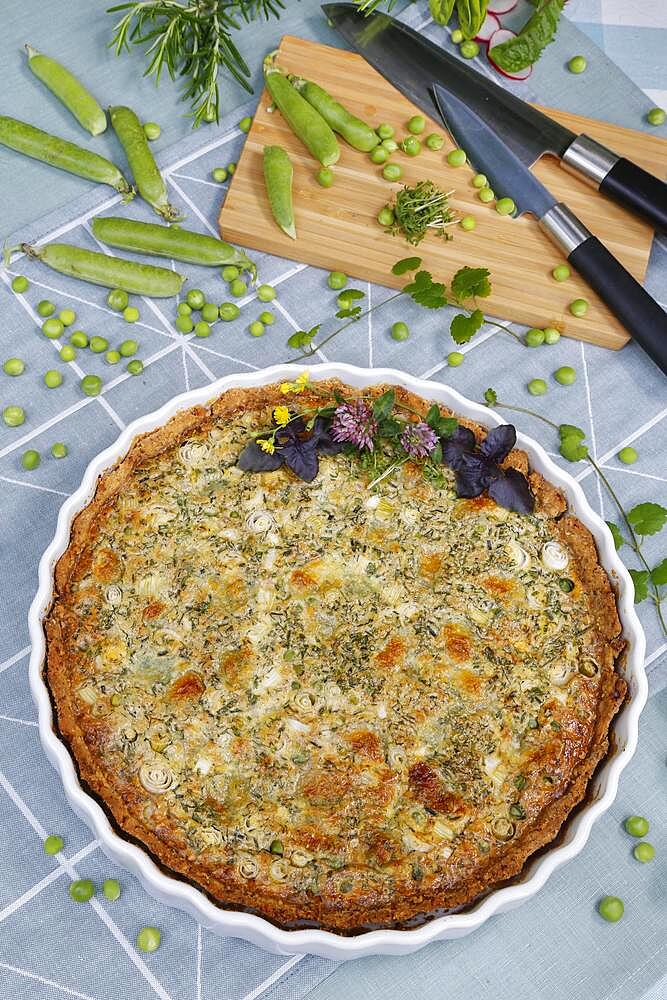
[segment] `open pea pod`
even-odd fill
[[[478,33],[485,19],[487,10],[488,0],[456,0],[456,6],[460,29],[463,33],[466,39],[473,39]]]
[[[429,0],[429,7],[431,15],[434,21],[441,25],[446,25],[451,18],[456,0]]]

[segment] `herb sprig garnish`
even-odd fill
[[[454,470],[457,496],[463,499],[476,498],[486,491],[499,505],[521,513],[532,513],[535,501],[527,480],[520,471],[501,466],[516,442],[516,430],[511,424],[492,428],[481,443],[477,443],[474,433],[452,417],[443,415],[435,403],[424,416],[400,400],[392,388],[378,396],[364,392],[348,398],[339,392],[328,393],[309,381],[308,373],[302,373],[294,381],[280,384],[284,396],[299,395],[307,390],[312,395],[325,395],[324,404],[298,410],[285,405],[275,407],[272,412],[273,426],[258,431],[240,454],[237,465],[245,472],[271,472],[285,465],[303,481],[312,482],[319,471],[319,457],[344,452],[357,460],[370,480],[368,488],[373,489],[409,461],[421,464],[424,478],[441,488],[447,485],[442,465]]]
[[[396,195],[392,207],[395,219],[388,231],[395,235],[402,235],[409,244],[417,246],[430,231],[446,241],[452,238],[447,229],[458,221],[453,216],[447,202],[453,191],[444,192],[429,180],[422,180],[412,187],[404,186]]]
[[[617,551],[625,544],[632,550],[641,565],[641,569],[629,568],[635,591],[635,604],[648,599],[654,604],[662,632],[667,636],[667,626],[664,618],[662,605],[667,593],[667,557],[651,568],[646,559],[642,549],[644,539],[661,531],[667,522],[667,509],[660,504],[652,502],[643,502],[626,511],[604,472],[589,452],[585,440],[585,432],[577,426],[568,424],[557,424],[540,414],[527,408],[500,401],[494,389],[489,387],[484,394],[485,403],[489,406],[527,414],[545,423],[559,434],[559,453],[570,462],[585,461],[589,463],[606,489],[620,515],[626,536],[615,522],[606,522],[611,532]]]

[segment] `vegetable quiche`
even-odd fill
[[[315,926],[350,934],[378,927],[407,927],[466,904],[521,871],[528,857],[555,838],[608,748],[609,726],[626,692],[615,667],[624,647],[612,589],[588,530],[567,511],[564,496],[529,467],[523,451],[491,448],[513,427],[488,431],[398,388],[355,389],[333,381],[310,384],[304,375],[294,383],[226,392],[209,406],[192,408],[135,441],[126,457],[100,479],[93,499],[74,521],[69,547],[56,565],[53,603],[47,616],[47,676],[60,730],[87,785],[123,832],[145,847],[168,871],[197,885],[222,907],[253,911],[286,928]],[[506,500],[502,489],[513,483],[531,503]],[[475,490],[465,478],[472,467],[488,469]],[[459,440],[469,458],[455,461],[452,442]]]

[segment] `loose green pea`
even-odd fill
[[[537,396],[544,395],[547,391],[547,383],[542,379],[537,378],[530,381],[527,386],[528,390],[531,395]]]
[[[453,43],[457,45],[461,44],[464,40],[464,36],[463,32],[459,29],[454,29],[451,33],[451,39]]]
[[[259,320],[261,322],[265,325],[273,325],[275,322],[275,316],[272,312],[268,311],[264,311],[260,313]]]
[[[40,465],[41,459],[39,452],[33,449],[29,449],[24,452],[21,459],[22,467],[26,470],[31,471],[36,469]]]
[[[421,152],[421,142],[416,136],[411,135],[404,138],[400,147],[405,154],[412,157],[419,155]]]
[[[516,206],[512,198],[507,197],[503,197],[496,202],[496,212],[501,215],[512,215],[516,210]]]
[[[221,277],[228,283],[238,278],[240,273],[239,269],[235,266],[229,265],[223,268],[221,272]]]
[[[76,312],[72,309],[67,308],[62,310],[59,315],[60,320],[65,327],[71,326],[76,320]]]
[[[130,357],[136,354],[139,346],[137,341],[133,339],[127,339],[120,344],[118,350],[122,357]]]
[[[261,284],[257,290],[257,298],[263,302],[268,302],[273,300],[276,296],[276,292],[274,288],[267,284]]]
[[[371,161],[375,164],[383,164],[389,158],[389,152],[381,145],[376,147],[369,153]]]
[[[456,351],[450,352],[447,356],[447,362],[450,367],[457,367],[463,364],[465,357],[463,353]]]
[[[554,345],[560,340],[561,336],[560,332],[556,328],[548,327],[544,329],[544,340],[545,344],[550,345]]]
[[[65,329],[62,321],[58,318],[53,317],[45,320],[41,327],[42,331],[47,338],[52,339],[59,339]]]
[[[582,317],[588,312],[588,301],[582,298],[579,298],[572,301],[569,306],[569,309],[572,315],[576,317]]]
[[[265,326],[261,321],[258,320],[251,322],[248,329],[250,334],[255,337],[261,337],[265,332]]]
[[[466,215],[460,219],[459,224],[461,228],[465,231],[473,231],[476,227],[476,222],[475,218],[471,215]]]
[[[567,578],[561,578],[558,582],[559,589],[565,593],[569,593],[573,591],[575,584],[571,579]]]
[[[561,282],[568,280],[571,275],[571,268],[566,264],[561,264],[552,269],[552,276],[556,281]]]
[[[192,308],[188,304],[187,302],[180,302],[177,307],[177,316],[190,316],[192,312]]]
[[[102,380],[99,376],[90,374],[92,375],[85,375],[80,382],[80,386],[84,394],[91,397],[99,395],[102,389]]]
[[[317,172],[316,177],[317,183],[324,188],[330,188],[334,182],[334,172],[329,168],[323,167]]]
[[[128,306],[129,300],[128,293],[122,289],[113,289],[108,292],[106,299],[107,304],[113,311],[121,312]]]
[[[242,118],[238,124],[239,129],[246,134],[250,131],[252,124],[253,119],[249,116],[245,116],[247,117]]]
[[[128,362],[126,369],[128,373],[134,376],[140,375],[144,371],[144,366],[142,361],[138,359],[135,359]]]
[[[69,889],[69,895],[74,901],[80,903],[87,902],[93,897],[95,890],[93,882],[88,879],[82,879],[71,882]]]
[[[571,58],[568,63],[568,69],[575,74],[581,74],[587,69],[587,61],[585,57],[581,55],[578,55]]]
[[[424,116],[420,115],[416,115],[411,117],[407,124],[408,131],[414,135],[420,134],[424,131],[426,123]]]
[[[221,167],[217,167],[212,170],[212,174],[213,180],[217,183],[223,183],[227,180],[228,176],[227,168]]]
[[[435,151],[440,150],[444,144],[444,138],[440,135],[436,133],[432,133],[427,136],[425,141],[428,148]]]
[[[484,203],[488,203],[494,200],[495,194],[491,188],[487,187],[482,187],[478,192],[478,199]]]
[[[94,353],[104,353],[109,348],[109,343],[107,339],[97,335],[95,335],[90,338],[89,345],[89,349]]]
[[[659,126],[665,123],[667,116],[666,112],[662,108],[654,107],[647,113],[647,122],[653,126]]]
[[[74,347],[69,344],[65,344],[59,351],[59,356],[62,361],[67,363],[76,359],[77,353]]]
[[[453,167],[459,167],[464,165],[467,161],[467,156],[464,150],[460,148],[457,148],[452,150],[447,154],[446,159],[449,165]]]
[[[328,286],[333,290],[340,290],[345,288],[348,283],[348,277],[343,272],[337,271],[333,271],[328,275],[327,282]]]
[[[480,52],[478,43],[473,40],[465,40],[460,44],[460,48],[459,50],[464,59],[474,59]]]
[[[211,302],[206,302],[202,308],[201,313],[202,320],[210,324],[215,322],[219,318],[218,306]]]
[[[60,442],[55,442],[51,448],[51,453],[54,459],[61,459],[66,457],[68,453],[68,448],[64,443]]]
[[[219,310],[220,319],[224,321],[231,321],[237,318],[240,314],[240,309],[235,303],[229,302],[225,302],[220,305]]]
[[[385,205],[378,214],[377,221],[381,226],[386,227],[393,225],[395,218],[394,213],[391,207]]]
[[[398,142],[393,138],[389,138],[381,141],[381,148],[385,149],[388,154],[396,152],[399,147]]]
[[[247,291],[247,285],[242,279],[238,278],[231,282],[229,288],[230,294],[236,297],[241,297],[245,295]]]
[[[47,388],[57,388],[63,383],[63,377],[60,371],[54,369],[52,370],[48,370],[44,375],[43,380]]]
[[[143,124],[143,130],[146,137],[149,141],[155,141],[161,136],[161,129],[160,125],[154,122],[147,122]]]
[[[131,323],[135,322],[139,319],[140,315],[138,308],[131,306],[127,306],[123,311],[123,317],[126,322]]]
[[[8,405],[3,410],[3,419],[5,424],[10,427],[17,427],[21,425],[25,422],[25,413],[22,407],[15,405]]]
[[[121,355],[119,351],[115,349],[113,349],[106,352],[105,356],[105,360],[107,364],[113,365],[119,363],[121,359]]]
[[[545,340],[545,334],[543,330],[536,328],[532,328],[526,332],[524,339],[525,344],[530,347],[537,347],[542,345]]]
[[[86,333],[81,330],[72,332],[69,339],[71,345],[76,348],[86,348],[89,343],[89,339]]]
[[[393,137],[395,133],[394,127],[387,123],[382,123],[376,128],[376,133],[381,140],[389,139]]]
[[[56,307],[53,303],[48,300],[41,300],[37,305],[36,310],[39,315],[43,317],[47,317],[51,316],[55,313]]]
[[[606,921],[614,923],[620,920],[624,913],[624,904],[620,898],[612,896],[605,896],[598,902],[598,911],[601,917]]]
[[[391,336],[396,341],[405,341],[410,335],[410,331],[408,326],[405,322],[399,321],[393,324],[391,328]]]
[[[560,384],[565,386],[568,385],[572,385],[576,380],[576,373],[575,369],[569,366],[563,366],[554,371],[554,379]]]
[[[200,310],[206,301],[204,293],[200,289],[194,288],[188,291],[186,295],[186,302],[193,310]]]
[[[156,951],[160,945],[161,939],[161,932],[156,927],[146,926],[139,931],[136,938],[136,944],[139,950],[146,953],[150,953]]]
[[[194,333],[196,337],[205,338],[211,335],[211,328],[209,323],[203,320],[201,320],[194,325]],[[217,308],[216,311],[217,314]]]
[[[634,464],[638,458],[638,452],[633,448],[628,446],[621,449],[618,453],[617,458],[624,464]]]
[[[388,181],[393,182],[397,181],[403,176],[403,168],[398,164],[389,162],[385,165],[382,172],[384,178]]]
[[[477,173],[472,179],[472,185],[477,189],[485,188],[488,184],[488,180],[485,174]]]
[[[50,835],[44,840],[43,847],[45,853],[52,856],[60,852],[64,846],[64,841],[62,837],[58,835]]]
[[[624,827],[627,833],[636,838],[642,838],[649,832],[649,823],[646,818],[638,815],[632,815],[627,817],[624,823]]]
[[[232,175],[234,174],[237,166],[236,162],[232,161],[233,162],[228,163],[226,168],[229,174]]]
[[[29,281],[25,276],[21,275],[17,275],[13,280],[11,284],[12,290],[18,294],[25,292],[29,287]]]
[[[655,857],[655,849],[652,844],[645,842],[641,842],[635,846],[633,850],[633,855],[635,859],[643,863],[651,862]]]
[[[105,898],[110,901],[115,901],[121,896],[121,886],[117,879],[105,879],[102,885],[102,891]]]
[[[20,358],[8,358],[3,365],[3,370],[6,375],[15,377],[21,375],[25,369],[25,364]]]

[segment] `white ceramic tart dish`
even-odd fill
[[[434,940],[463,936],[481,925],[489,916],[512,908],[539,891],[553,871],[584,848],[594,820],[610,806],[616,794],[620,774],[635,750],[638,734],[638,718],[648,696],[644,667],[645,640],[634,608],[632,580],[616,552],[607,526],[591,509],[579,484],[552,462],[539,444],[519,433],[516,446],[526,453],[531,468],[559,490],[567,500],[568,510],[592,533],[600,562],[614,588],[626,654],[619,660],[619,670],[627,686],[627,696],[610,728],[612,750],[595,771],[583,802],[571,812],[555,840],[529,858],[519,876],[492,889],[463,909],[438,916],[410,929],[374,929],[348,935],[311,927],[292,929],[277,926],[255,913],[221,907],[201,889],[159,866],[146,850],[113,825],[101,803],[81,785],[71,752],[56,730],[51,695],[44,678],[46,650],[44,620],[54,600],[54,567],[69,545],[73,520],[92,500],[100,477],[125,457],[136,437],[162,427],[171,417],[194,406],[203,406],[230,389],[251,389],[294,379],[301,369],[284,364],[248,374],[228,376],[208,386],[176,397],[159,410],[135,421],[121,435],[116,443],[91,461],[79,489],[62,505],[55,536],[39,566],[39,589],[31,607],[29,621],[32,645],[29,682],[39,713],[39,731],[44,748],[62,778],[65,793],[74,810],[94,832],[107,856],[138,876],[144,887],[159,900],[187,911],[203,925],[217,934],[237,936],[274,952],[288,954],[310,953],[338,960],[373,954],[407,954]],[[391,369],[362,369],[340,363],[309,366],[310,381],[334,379],[358,389],[382,384],[399,386],[424,400],[434,401],[460,416],[489,428],[504,422],[494,412],[437,383],[421,380]]]

